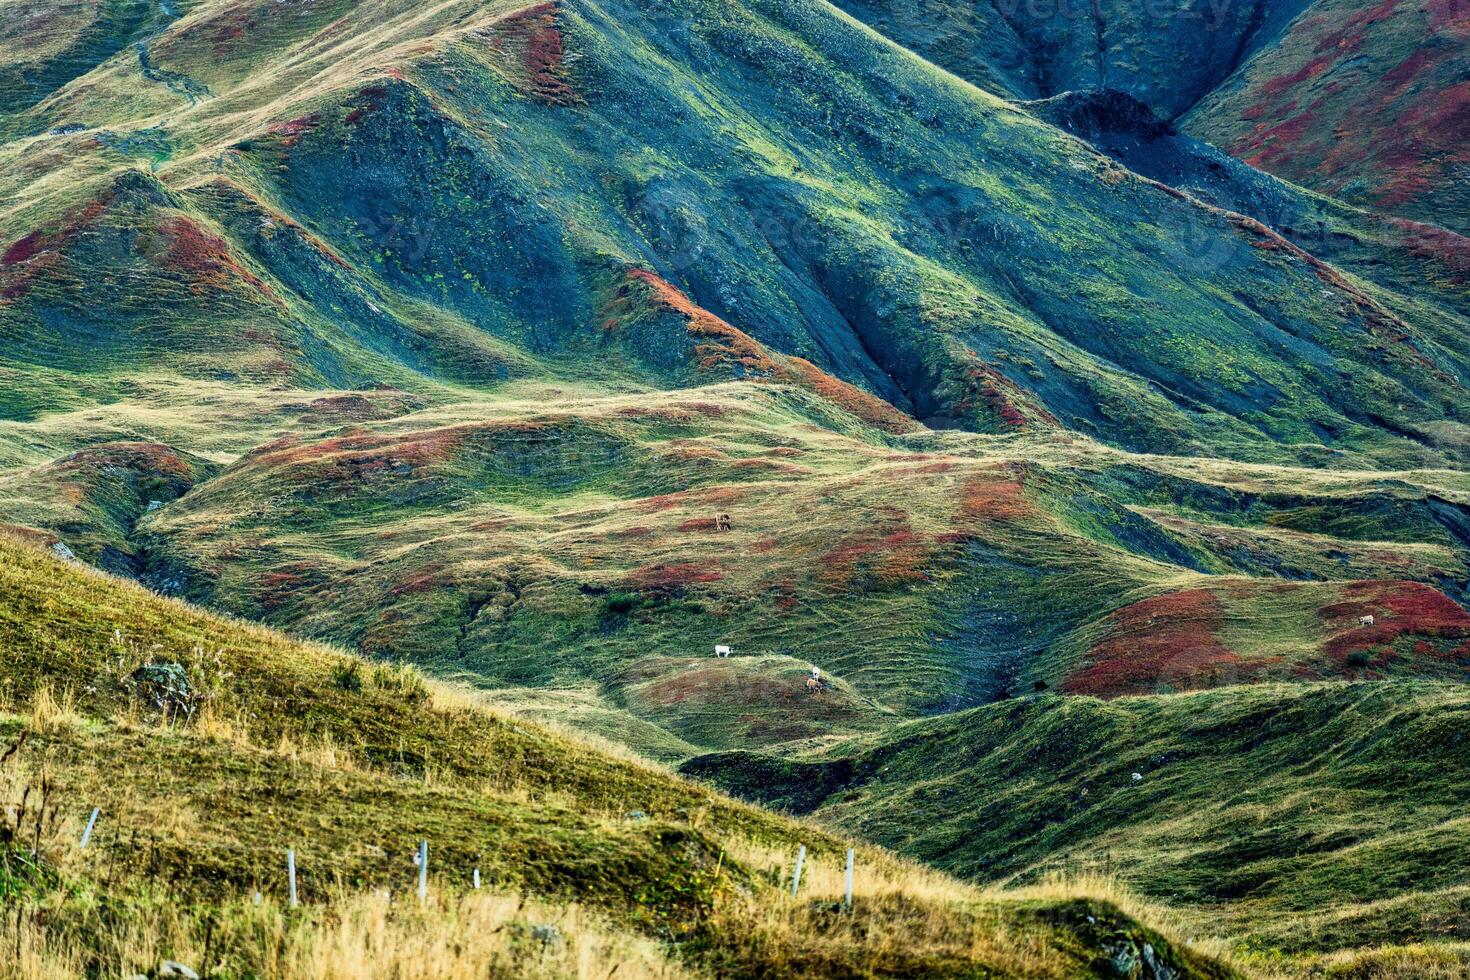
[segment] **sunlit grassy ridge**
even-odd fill
[[[0,715],[0,788],[9,809],[0,841],[0,895],[22,915],[1,925],[8,956],[0,975],[28,977],[154,969],[165,957],[203,964],[218,976],[366,976],[399,963],[408,976],[444,976],[494,965],[512,975],[604,976],[614,964],[632,974],[751,975],[1088,975],[1116,955],[1142,956],[1143,945],[1186,976],[1225,976],[1230,972],[1095,900],[996,899],[864,847],[854,913],[834,910],[841,839],[731,801],[644,764],[491,714],[468,695],[428,684],[411,671],[382,668],[204,613],[3,539],[0,639],[8,713]],[[133,670],[148,664],[180,664],[189,689],[162,711]],[[800,900],[789,901],[780,878],[798,840],[811,848],[810,879]],[[432,904],[418,909],[410,854],[421,837],[431,840]],[[285,848],[295,848],[305,910],[286,909]],[[104,813],[87,851],[76,847],[81,825],[94,805]],[[482,871],[483,892],[470,888],[474,868]]]

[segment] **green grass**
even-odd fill
[[[1452,934],[1464,887],[1440,853],[1463,829],[1443,812],[1462,792],[1443,745],[1381,739],[1415,788],[1360,792],[1350,780],[1392,771],[1331,753],[1339,738],[1383,736],[1375,712],[1451,713],[1467,662],[1466,316],[1452,245],[1291,190],[1276,195],[1294,240],[1138,176],[1038,118],[911,55],[820,2],[566,0],[553,9],[456,0],[440,4],[199,0],[155,9],[121,2],[24,21],[0,87],[0,517],[19,534],[231,615],[225,622],[7,546],[0,634],[18,732],[40,691],[70,688],[84,720],[37,737],[72,793],[122,807],[150,777],[178,820],[157,850],[164,870],[129,870],[130,904],[179,879],[226,908],[296,839],[313,889],[332,879],[378,885],[401,873],[344,833],[391,853],[430,831],[457,872],[477,858],[500,887],[587,898],[619,928],[679,931],[721,917],[709,870],[769,889],[775,863],[719,858],[726,836],[778,850],[806,837],[826,863],[841,842],[538,729],[536,719],[599,734],[669,763],[723,749],[764,778],[821,774],[783,799],[971,875],[1023,880],[1124,855],[1123,879],[1238,947],[1297,953]],[[742,946],[724,921],[690,941],[698,969],[853,972],[879,952],[886,972],[984,972],[961,946],[798,942],[787,918]],[[1229,730],[1186,777],[1144,780],[1144,809],[1101,812],[1066,795],[1089,787],[1078,771],[1037,772],[1082,758],[1111,775],[1172,751],[1197,709]],[[180,731],[129,713],[131,668],[154,656],[181,660],[207,684],[211,715]],[[1087,913],[1039,909],[1060,924],[1051,971],[1099,969]],[[424,698],[404,664],[456,681],[524,722]],[[1241,803],[1225,747],[1264,765],[1279,796]],[[985,704],[1035,686],[1118,699]],[[895,900],[874,935],[901,934],[907,900]],[[1290,723],[1262,746],[1245,733],[1279,715]],[[944,936],[968,935],[976,916],[950,909]],[[820,665],[831,687],[807,694],[806,665]],[[337,645],[308,647],[245,620]],[[1251,679],[1259,689],[1180,695]],[[827,792],[862,774],[855,800]],[[899,771],[862,769],[890,752]]]
[[[1470,700],[1459,686],[1403,683],[1267,686],[1111,701],[1045,695],[913,723],[780,759],[746,752],[694,759],[683,769],[753,799],[809,815],[972,879],[1013,884],[1061,870],[1108,873],[1180,914],[1189,935],[1215,937],[1268,963],[1277,957],[1434,940],[1461,939],[1470,881],[1460,860],[1470,828],[1462,814],[1470,787],[1459,755]]]
[[[471,695],[425,684],[415,673],[368,664],[171,601],[2,539],[4,600],[0,607],[4,694],[11,711],[0,716],[0,744],[7,746],[3,787],[13,811],[0,838],[0,885],[8,904],[47,920],[46,935],[10,927],[17,949],[79,958],[93,972],[150,956],[148,943],[167,942],[156,954],[208,956],[228,974],[298,975],[282,964],[270,965],[253,920],[273,916],[292,942],[350,912],[353,892],[384,888],[403,894],[414,886],[409,856],[419,839],[430,839],[436,903],[467,901],[471,869],[479,867],[488,890],[553,903],[574,901],[616,925],[669,943],[664,952],[688,968],[746,975],[972,975],[1021,970],[1041,976],[1084,976],[1121,942],[1136,950],[1146,941],[1187,976],[1229,976],[1229,971],[1098,902],[989,899],[864,847],[865,888],[891,889],[862,903],[856,920],[781,900],[778,872],[796,841],[808,844],[814,865],[835,869],[845,842],[824,832],[729,800],[659,769],[489,712]],[[135,680],[135,664],[181,663],[192,694],[167,718]],[[282,856],[294,847],[308,913],[250,910],[239,898],[260,889],[282,902]],[[95,805],[105,814],[87,852],[75,849],[76,824]],[[1028,935],[1043,951],[1026,953],[1004,947],[998,936]],[[930,943],[896,945],[896,929],[928,929]]]

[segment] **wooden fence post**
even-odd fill
[[[804,865],[806,853],[806,849],[805,845],[800,845],[795,865],[791,889],[791,897],[796,898]]]

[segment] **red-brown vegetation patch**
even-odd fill
[[[677,593],[691,586],[719,581],[724,578],[723,572],[713,565],[690,562],[676,563],[662,563],[641,567],[630,574],[629,583],[635,588],[667,593]]]
[[[518,53],[520,64],[512,79],[525,93],[545,103],[562,106],[584,105],[585,100],[575,91],[570,82],[559,4],[553,1],[536,4],[510,14],[495,24],[488,36],[492,47],[495,51]]]
[[[694,351],[700,371],[727,370],[738,366],[742,373],[795,385],[811,391],[877,428],[896,433],[916,431],[918,424],[883,400],[833,376],[802,358],[774,355],[761,343],[727,322],[694,303],[679,289],[649,270],[633,269],[628,272],[629,279],[645,286],[654,302],[685,317],[688,333],[697,341]]]
[[[1217,634],[1223,623],[1222,608],[1218,596],[1206,589],[1193,589],[1153,597],[1115,611],[1105,621],[1106,635],[1086,653],[1087,664],[1066,678],[1062,686],[1067,693],[1105,697],[1154,693],[1164,686],[1181,691],[1252,679],[1265,664],[1248,664],[1222,644]]]
[[[313,115],[307,115],[293,119],[272,123],[268,128],[268,132],[282,136],[281,144],[286,147],[294,146],[305,134],[313,130],[317,124],[317,117]]]
[[[228,55],[235,42],[245,37],[259,26],[252,14],[241,11],[236,11],[216,22],[216,28],[210,36],[213,54],[217,57],[224,57]]]
[[[918,423],[883,400],[827,373],[808,361],[799,357],[791,357],[789,361],[790,369],[794,381],[877,428],[894,433],[913,432],[919,428]]]
[[[445,580],[444,567],[438,564],[430,564],[413,575],[394,584],[389,590],[389,595],[395,597],[406,595],[426,593],[435,589]]]
[[[356,125],[369,115],[379,111],[390,93],[389,88],[379,85],[364,88],[357,93],[356,104],[354,108],[344,116],[344,122],[349,125]]]
[[[1343,590],[1343,600],[1318,609],[1318,616],[1337,631],[1323,646],[1323,653],[1341,663],[1352,653],[1387,648],[1402,637],[1411,636],[1456,639],[1470,638],[1470,615],[1442,592],[1425,584],[1405,581],[1367,581],[1348,584]],[[1359,617],[1374,616],[1374,624],[1365,626],[1359,624]]]
[[[312,565],[304,563],[295,563],[283,567],[279,570],[262,575],[255,582],[254,594],[256,605],[263,611],[275,611],[287,605],[295,594],[321,584],[326,580],[324,574]]]
[[[11,265],[27,261],[46,247],[48,237],[39,230],[35,230],[13,243],[0,258],[0,264]]]
[[[779,367],[762,344],[720,318],[694,303],[680,290],[651,271],[633,268],[628,273],[630,279],[646,287],[655,302],[684,316],[689,334],[698,340],[694,351],[701,370],[711,370],[739,365],[748,373],[768,377],[777,374]]]
[[[158,226],[158,231],[168,241],[168,250],[164,260],[167,266],[188,276],[191,281],[191,288],[197,295],[207,289],[229,290],[242,281],[272,300],[279,302],[269,286],[235,260],[225,240],[206,231],[190,218],[180,215],[164,219]]]
[[[925,566],[930,553],[926,540],[909,528],[905,520],[902,526],[892,530],[873,529],[845,537],[819,558],[819,579],[826,585],[840,589],[893,587],[927,580]]]
[[[1021,477],[1002,470],[968,479],[963,483],[960,519],[966,525],[975,522],[1014,522],[1033,516],[1038,512],[1025,495],[1025,487]]]
[[[473,427],[458,426],[404,434],[371,433],[360,429],[318,442],[304,443],[294,440],[282,440],[257,450],[250,458],[252,464],[266,468],[290,468],[304,471],[292,479],[309,479],[320,484],[347,485],[365,479],[391,474],[402,476],[416,475],[424,469],[451,459],[473,433]]]
[[[1430,16],[1430,29],[1434,32],[1463,36],[1470,35],[1470,6],[1462,0],[1429,0],[1426,9]]]
[[[61,262],[64,250],[79,233],[91,226],[113,200],[115,194],[109,189],[69,218],[54,232],[48,233],[40,229],[34,230],[11,245],[0,260],[0,296],[7,300],[20,299],[28,293],[36,277]]]
[[[971,362],[964,370],[965,385],[964,392],[954,403],[952,410],[958,414],[968,414],[982,408],[1004,428],[1021,429],[1037,422],[1055,426],[1059,424],[1055,416],[1043,408],[1028,403],[1021,389],[998,370],[980,360],[972,350],[969,354]]]
[[[142,442],[123,442],[102,444],[81,450],[58,462],[57,469],[62,472],[84,471],[94,473],[110,468],[158,476],[168,476],[190,479],[193,474],[193,467],[172,448],[162,444]]]
[[[641,510],[648,513],[655,513],[683,506],[694,507],[710,507],[735,503],[747,498],[748,494],[745,490],[733,487],[713,487],[696,490],[691,490],[653,496],[637,501],[636,506]]]

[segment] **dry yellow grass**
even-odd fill
[[[1334,980],[1459,980],[1470,975],[1470,943],[1442,943],[1373,948],[1340,952],[1301,963],[1297,974]]]
[[[0,917],[0,980],[58,980],[96,972],[108,977],[153,972],[163,960],[174,960],[201,971],[206,962],[213,975],[250,976],[270,980],[425,980],[451,977],[494,976],[577,978],[674,978],[694,975],[683,965],[670,961],[656,942],[615,928],[601,918],[574,905],[557,905],[480,892],[432,897],[425,903],[368,892],[344,892],[330,905],[296,913],[269,900],[257,905],[247,896],[217,908],[213,927],[201,933],[199,919],[175,904],[151,905],[120,923],[68,921],[50,928],[37,916]]]
[[[50,734],[61,730],[78,727],[84,720],[76,708],[76,698],[70,687],[57,691],[50,684],[39,686],[34,695],[31,704],[31,725],[37,731],[43,734]]]

